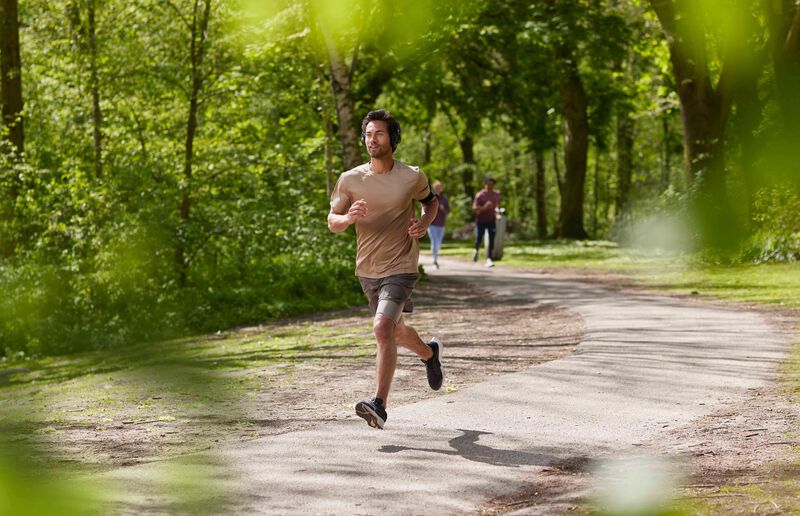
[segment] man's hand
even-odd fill
[[[408,234],[412,237],[417,239],[422,238],[426,234],[428,226],[423,224],[417,219],[414,217],[412,217],[410,223]]]
[[[352,204],[349,209],[347,214],[348,218],[350,224],[355,223],[359,219],[366,217],[368,215],[368,211],[365,199],[359,199]]]
[[[328,227],[332,232],[337,233],[344,231],[352,224],[368,215],[368,211],[365,199],[359,199],[350,206],[347,212],[348,213],[340,214],[332,210],[328,213]]]

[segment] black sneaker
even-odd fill
[[[433,356],[427,360],[422,360],[426,367],[427,378],[430,387],[434,390],[439,390],[443,383],[444,375],[441,361],[443,349],[443,346],[439,340],[434,338],[427,344],[433,352]]]
[[[387,418],[387,414],[385,409],[383,406],[383,401],[379,398],[375,397],[367,401],[364,400],[357,402],[355,406],[356,414],[367,422],[369,426],[374,428],[383,429]]]

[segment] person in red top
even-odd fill
[[[487,177],[484,181],[485,188],[477,193],[472,205],[473,210],[476,216],[476,228],[477,232],[473,257],[473,261],[477,261],[479,253],[480,245],[484,238],[484,234],[488,231],[489,237],[489,244],[487,250],[487,257],[485,267],[491,267],[494,265],[492,259],[494,248],[494,241],[496,229],[496,215],[495,210],[499,207],[501,198],[499,192],[494,190],[495,180],[491,177]]]

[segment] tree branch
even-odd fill
[[[166,0],[167,5],[172,8],[181,20],[186,26],[187,29],[192,30],[192,23],[187,19],[185,17],[178,7],[174,5],[171,0]]]

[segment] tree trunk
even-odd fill
[[[800,6],[795,6],[793,0],[779,0],[768,3],[768,16],[770,36],[770,44],[775,74],[775,85],[783,123],[787,133],[791,134],[795,141],[800,132],[800,105],[797,101],[797,93],[800,89]]]
[[[566,123],[565,146],[564,152],[565,162],[565,173],[557,232],[559,238],[583,239],[588,237],[583,225],[584,207],[584,191],[586,175],[589,132],[586,94],[574,60],[569,49],[562,47],[557,49],[556,55],[563,67],[559,90]]]
[[[661,184],[663,189],[666,190],[670,184],[671,162],[670,128],[669,119],[669,114],[665,112],[662,116],[663,146],[662,171]]]
[[[546,191],[544,154],[543,150],[537,149],[535,152],[536,174],[535,179],[535,191],[537,223],[537,235],[539,239],[545,239],[547,236],[547,218]]]
[[[326,174],[326,194],[327,198],[330,198],[335,180],[334,181],[333,162],[333,145],[334,129],[330,117],[326,112],[325,127],[325,152]]]
[[[320,20],[318,26],[323,37],[328,56],[331,88],[339,126],[339,138],[342,148],[342,158],[346,169],[351,169],[363,163],[361,153],[360,122],[355,113],[355,105],[351,85],[351,75],[352,71],[346,64],[341,54],[337,48],[336,43]]]
[[[198,26],[198,16],[199,0],[195,0],[193,11],[193,20],[191,28],[191,41],[190,45],[191,71],[192,80],[186,133],[184,167],[183,171],[184,183],[181,189],[180,220],[178,235],[178,245],[176,250],[175,261],[178,277],[179,286],[185,287],[187,279],[189,263],[186,255],[188,242],[188,223],[190,218],[193,150],[193,146],[197,128],[197,117],[199,97],[203,84],[202,67],[205,51],[211,0],[205,0],[204,9]]]
[[[103,118],[100,103],[97,55],[95,15],[96,13],[96,0],[88,0],[88,22],[90,53],[90,74],[92,101],[93,136],[95,177],[100,179],[103,175],[102,148],[102,128]]]
[[[464,166],[463,164],[461,177],[465,195],[472,200],[476,194],[474,186],[475,176],[474,172],[476,167],[474,153],[474,141],[472,135],[467,133],[458,140],[462,153]]]
[[[758,83],[763,69],[763,64],[758,59],[752,58],[745,61],[752,62],[759,62],[758,66],[752,65],[743,69],[735,88],[734,93],[736,108],[736,126],[741,147],[740,167],[745,186],[743,193],[746,197],[748,207],[751,214],[754,207],[755,195],[762,186],[763,175],[757,173],[760,150],[763,146],[763,138],[758,136],[764,105],[759,93]]]
[[[434,95],[430,95],[426,100],[427,121],[425,134],[424,165],[426,166],[430,163],[432,154],[433,122],[436,112],[437,103]]]
[[[325,134],[325,167],[326,197],[330,197],[335,182],[333,157],[334,149],[334,125],[332,121],[333,109],[331,105],[332,99],[323,95],[323,111]],[[318,85],[323,89],[322,85],[330,83],[328,79],[324,74],[323,66],[316,67],[318,80]]]
[[[629,198],[631,186],[633,159],[634,127],[634,122],[630,115],[630,110],[626,107],[619,107],[617,114],[617,136],[616,140],[617,152],[617,189],[615,201],[615,214],[617,221],[626,215],[629,210]]]
[[[563,197],[564,185],[564,180],[561,173],[559,165],[558,152],[555,148],[552,155],[553,167],[557,182],[557,186],[559,193],[559,198]]]
[[[599,149],[595,149],[593,192],[592,226],[592,235],[597,238],[599,223],[599,217],[598,213],[600,210],[600,167],[599,169],[600,161],[600,154]]]
[[[19,35],[19,24],[17,8],[17,0],[0,0],[0,92],[2,96],[2,124],[8,132],[7,138],[10,146],[0,145],[0,149],[6,149],[6,152],[14,156],[20,155],[24,150],[23,116],[22,73],[20,56]],[[12,187],[18,189],[18,184]]]
[[[682,122],[684,130],[684,147],[690,181],[701,181],[701,190],[724,195],[724,167],[723,152],[725,120],[730,106],[729,99],[723,99],[721,92],[726,87],[720,83],[716,91],[712,84],[708,68],[705,37],[699,24],[690,23],[685,13],[678,13],[673,0],[649,0],[659,19],[667,38],[673,71],[678,89]],[[727,70],[723,70],[719,83],[726,81]]]
[[[7,156],[12,163],[19,161],[24,150],[23,117],[23,104],[19,39],[19,24],[16,0],[0,0],[0,152]],[[17,174],[10,174],[8,189],[0,192],[0,218],[4,223],[5,230],[11,228],[16,217],[16,202],[22,186]],[[17,237],[12,230],[0,232],[0,256],[7,258],[14,255],[17,244]]]

